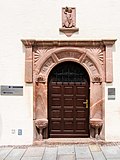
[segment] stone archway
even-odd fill
[[[40,131],[40,137],[42,137],[42,133],[46,138],[47,136],[47,122],[47,83],[49,74],[52,69],[58,64],[62,62],[69,61],[77,62],[83,66],[87,71],[89,75],[90,79],[90,121],[91,127],[90,131],[92,137],[95,127],[96,131],[96,134],[98,134],[98,127],[100,128],[103,123],[101,134],[100,132],[102,138],[104,138],[104,86],[105,82],[112,82],[112,47],[116,40],[111,40],[89,41],[46,41],[26,40],[22,40],[22,41],[26,48],[26,75],[25,73],[27,83],[33,83],[34,93],[34,110],[33,108],[35,125]],[[36,133],[36,127],[34,133]],[[37,138],[36,134],[34,138]]]

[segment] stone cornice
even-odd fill
[[[102,40],[105,46],[106,45],[114,45],[114,44],[117,39],[107,39],[109,40],[105,39],[107,40]]]
[[[106,45],[113,45],[115,43],[116,39],[112,39],[100,40],[32,40],[26,39],[28,40],[21,40],[23,44],[27,47],[37,46],[42,47],[90,47],[88,46],[98,47]]]
[[[21,40],[25,47],[30,47],[34,46],[35,40],[29,40],[25,39],[27,40]]]

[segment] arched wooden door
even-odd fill
[[[51,71],[51,72],[49,76],[48,85],[48,137],[52,137],[56,138],[58,137],[62,138],[65,137],[69,138],[76,137],[89,137],[89,78],[88,74],[84,68],[79,64],[74,62],[64,62],[59,64]]]

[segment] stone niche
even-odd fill
[[[48,138],[47,132],[48,118],[47,100],[48,78],[50,71],[58,64],[62,62],[69,61],[76,62],[80,64],[85,68],[89,75],[90,79],[90,122],[89,120],[90,126],[90,136],[94,136],[96,137],[100,136],[100,138],[104,139],[105,113],[104,109],[105,105],[104,104],[105,98],[104,91],[105,83],[111,83],[113,80],[113,75],[112,50],[115,40],[93,40],[81,41],[77,40],[65,41],[54,40],[49,41],[29,40],[21,40],[25,48],[25,83],[33,83],[33,87],[34,91],[33,96],[34,101],[33,108],[34,139]]]

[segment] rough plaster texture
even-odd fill
[[[32,124],[33,114],[33,89],[32,85],[25,84],[24,80],[25,60],[24,47],[22,46],[21,39],[37,39],[44,40],[48,39],[52,40],[57,39],[66,40],[75,39],[79,40],[89,39],[93,40],[98,39],[117,39],[117,40],[113,49],[113,83],[106,84],[105,89],[105,137],[107,141],[114,140],[120,140],[120,126],[118,125],[120,121],[120,86],[119,62],[120,56],[120,20],[120,9],[119,11],[120,1],[118,0],[110,0],[92,1],[86,0],[82,1],[72,0],[61,0],[53,1],[49,0],[45,1],[33,0],[15,0],[11,1],[9,0],[0,1],[0,17],[1,21],[0,32],[0,85],[22,85],[24,88],[24,93],[22,97],[0,96],[0,127],[1,125],[0,134],[0,145],[9,144],[32,144],[33,140],[33,128]],[[76,25],[79,29],[79,33],[74,33],[70,38],[66,37],[66,35],[59,32],[59,28],[61,27],[61,8],[67,6],[76,7]],[[108,101],[107,90],[110,87],[116,88],[116,99]],[[23,129],[23,136],[18,136],[17,132],[18,128]],[[15,134],[11,134],[11,129],[15,129]]]

